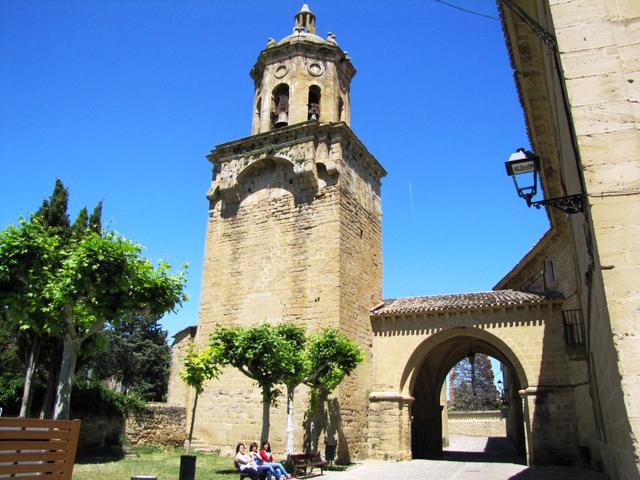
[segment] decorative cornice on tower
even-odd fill
[[[293,175],[303,187],[317,192],[319,188],[317,164],[322,163],[329,175],[337,177],[345,167],[346,157],[352,154],[363,162],[371,172],[370,181],[378,186],[382,177],[386,176],[386,171],[345,123],[327,123],[319,125],[316,121],[310,121],[217,145],[207,158],[214,164],[214,179],[206,197],[213,203],[220,199],[229,204],[240,202],[241,196],[240,184],[243,177],[257,165],[266,160],[273,160],[291,165]]]

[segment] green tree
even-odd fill
[[[183,381],[195,390],[195,394],[188,437],[187,450],[188,455],[191,445],[197,407],[198,398],[204,388],[204,383],[208,380],[218,377],[220,370],[220,362],[213,348],[209,346],[199,352],[192,348],[187,354],[183,362],[184,367],[180,374]]]
[[[87,228],[89,220],[86,208],[82,209],[75,223],[71,226],[67,212],[68,191],[59,179],[55,182],[54,190],[48,199],[44,199],[41,206],[28,222],[21,220],[18,228],[9,227],[6,231],[1,232],[0,242],[0,303],[3,307],[9,327],[20,331],[19,338],[25,354],[23,391],[20,416],[28,416],[32,397],[32,386],[42,345],[47,345],[46,350],[52,350],[43,339],[51,340],[52,336],[60,333],[59,319],[40,308],[41,299],[52,272],[58,266],[59,258],[57,251],[71,236],[80,234]],[[100,231],[101,204],[98,204],[91,217],[93,231]],[[56,371],[52,368],[51,375]]]
[[[19,337],[20,333],[11,327],[5,311],[0,310],[0,408],[6,408],[13,409],[19,400],[19,390],[23,383],[24,378],[22,373],[23,367],[20,357],[19,346]]]
[[[465,411],[490,410],[499,408],[500,404],[498,396],[498,392],[494,382],[494,376],[490,360],[488,356],[484,354],[477,354],[459,361],[451,371],[451,400],[450,405],[452,410]]]
[[[20,416],[27,416],[30,405],[32,381],[34,377],[42,336],[47,334],[61,332],[61,327],[57,318],[42,308],[44,292],[53,275],[62,242],[58,236],[48,234],[47,229],[37,216],[30,221],[20,220],[18,226],[9,225],[6,229],[0,232],[0,303],[7,321],[7,328],[17,333],[25,346],[27,354],[25,364],[22,401]]]
[[[307,337],[304,327],[292,323],[286,322],[275,326],[266,324],[245,328],[237,327],[231,328],[217,327],[211,336],[210,344],[221,365],[234,366],[247,376],[257,382],[261,389],[263,397],[263,420],[261,438],[269,438],[269,408],[281,393],[277,385],[285,385],[287,394],[287,451],[293,451],[294,437],[294,408],[295,390],[301,384],[306,384],[311,388],[313,398],[325,399],[346,376],[350,374],[363,359],[363,354],[357,344],[336,329],[328,328]]]
[[[246,328],[235,327],[229,328],[217,326],[210,338],[210,344],[221,365],[234,367],[257,383],[262,393],[262,405],[263,409],[261,438],[268,438],[270,427],[270,406],[275,405],[278,397],[282,392],[276,386],[284,384],[291,374],[299,368],[299,356],[293,352],[285,332],[293,333],[297,327],[284,324],[275,327],[267,323]]]
[[[43,208],[28,220],[21,220],[17,226],[11,225],[0,233],[0,299],[2,307],[19,329],[32,330],[38,334],[45,332],[62,337],[63,350],[57,385],[54,418],[67,418],[74,371],[82,345],[109,324],[117,325],[122,318],[136,312],[157,316],[173,309],[183,301],[184,271],[176,275],[169,273],[170,266],[163,262],[156,266],[141,256],[140,246],[112,232],[104,232],[100,226],[101,203],[89,218],[82,211],[72,228],[66,221],[66,198],[62,195],[53,195],[50,201],[43,202]],[[60,182],[56,182],[56,188],[65,189]],[[52,226],[56,221],[62,226]]]
[[[68,418],[69,400],[76,360],[83,342],[102,330],[107,322],[118,324],[122,318],[135,312],[158,316],[174,308],[183,301],[184,273],[173,275],[169,273],[169,265],[163,262],[157,267],[141,256],[141,247],[109,231],[105,235],[89,231],[79,239],[70,241],[68,246],[61,253],[63,258],[59,269],[45,291],[47,303],[44,308],[62,318],[64,327],[63,355],[56,395],[54,418]]]
[[[311,388],[311,401],[310,410],[314,410],[317,406],[325,403],[329,395],[343,380],[347,376],[351,374],[364,358],[363,353],[357,343],[334,328],[327,328],[311,336],[309,340],[306,352],[307,361],[306,368],[306,375],[303,382]],[[320,432],[314,425],[313,416],[311,416],[311,450],[317,449],[317,440]],[[328,430],[331,425],[327,425]]]
[[[167,342],[167,333],[158,322],[160,318],[135,314],[123,317],[117,324],[106,325],[102,342],[105,348],[100,348],[87,362],[83,369],[95,379],[103,381],[112,389],[125,394],[135,392],[146,401],[160,401],[166,393],[168,382],[171,350]]]
[[[291,323],[284,323],[276,326],[276,333],[283,338],[281,354],[285,363],[288,367],[284,375],[283,382],[286,386],[287,402],[287,453],[293,453],[294,431],[294,399],[296,387],[303,382],[310,374],[309,370],[312,364],[308,357],[307,347],[308,341],[305,330],[302,326]],[[268,438],[264,436],[261,438]]]

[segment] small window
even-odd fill
[[[289,101],[289,86],[285,84],[281,84],[274,89],[272,97],[272,109],[271,116],[272,126],[275,128],[280,128],[288,125]]]
[[[546,288],[554,287],[556,284],[556,274],[554,262],[550,259],[546,259],[544,265],[544,279]]]
[[[320,120],[320,103],[321,91],[319,87],[314,85],[310,87],[308,97],[308,120]]]
[[[256,103],[256,108],[255,113],[257,116],[259,120],[261,116],[262,103],[262,99],[263,98],[259,97]]]
[[[564,327],[565,341],[565,345],[585,345],[585,334],[584,323],[581,309],[575,309],[571,310],[564,310],[562,311]]]
[[[343,115],[344,113],[344,102],[342,98],[339,98],[338,105],[338,121],[344,121]]]

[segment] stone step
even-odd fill
[[[209,444],[205,441],[200,439],[194,438],[193,437],[191,444],[191,449],[196,452],[208,453],[212,453],[216,450]]]

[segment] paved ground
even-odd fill
[[[506,440],[471,437],[457,437],[451,436],[451,444],[442,460],[416,460],[399,462],[368,460],[344,472],[329,471],[317,480],[396,480],[417,479],[450,480],[604,480],[605,476],[590,470],[560,467],[528,467],[520,463],[512,456],[515,452]]]

